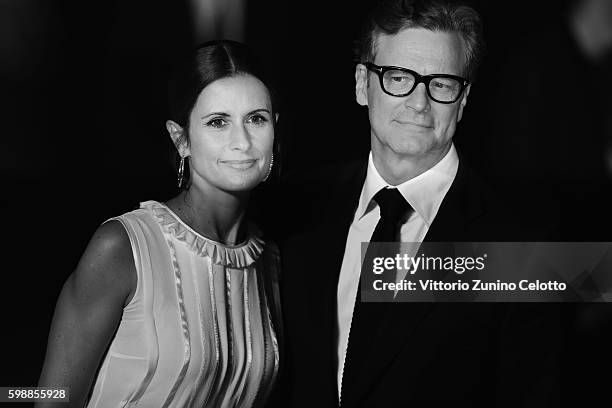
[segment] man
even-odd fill
[[[371,147],[369,159],[326,174],[330,186],[319,188],[319,196],[325,197],[329,218],[320,217],[321,224],[291,238],[284,247],[282,295],[286,326],[286,365],[284,385],[290,394],[291,406],[393,407],[406,406],[548,406],[549,398],[556,398],[552,369],[555,358],[554,320],[545,315],[549,307],[531,314],[530,305],[422,303],[361,303],[358,289],[361,276],[360,242],[376,241],[431,242],[517,240],[511,213],[497,210],[482,185],[461,159],[451,141],[467,103],[482,44],[479,16],[471,8],[438,1],[411,1],[391,0],[376,5],[362,37],[355,74],[357,103],[368,107]]]

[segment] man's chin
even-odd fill
[[[421,159],[430,155],[439,148],[435,142],[435,135],[429,134],[411,134],[409,135],[403,134],[390,137],[385,139],[374,137],[372,140],[372,150],[380,155],[389,157],[394,156],[398,158],[415,159]]]
[[[403,141],[400,143],[393,143],[388,146],[391,153],[399,157],[407,157],[417,158],[422,157],[428,154],[432,147],[429,143],[420,143],[417,141],[411,142]]]

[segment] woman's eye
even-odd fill
[[[207,126],[209,126],[215,128],[221,128],[227,125],[227,121],[221,118],[215,118],[207,122]]]
[[[259,125],[264,123],[267,122],[267,118],[262,115],[254,115],[248,118],[248,122],[251,123]]]

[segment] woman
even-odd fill
[[[106,407],[247,407],[263,405],[274,383],[278,369],[278,251],[261,239],[257,231],[244,220],[250,190],[269,176],[273,163],[274,125],[277,119],[270,92],[244,47],[235,42],[221,41],[201,46],[171,84],[172,119],[165,122],[168,132],[180,156],[179,186],[187,186],[181,193],[164,204],[153,201],[144,202],[139,209],[112,219],[102,225],[94,235],[76,270],[65,283],[55,311],[40,386],[69,386],[71,406]]]

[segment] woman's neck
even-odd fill
[[[245,192],[231,193],[220,190],[212,192],[204,192],[192,187],[168,201],[167,205],[188,225],[197,232],[213,240],[231,245],[243,242],[246,238],[247,233],[244,219],[248,201],[249,193]]]

